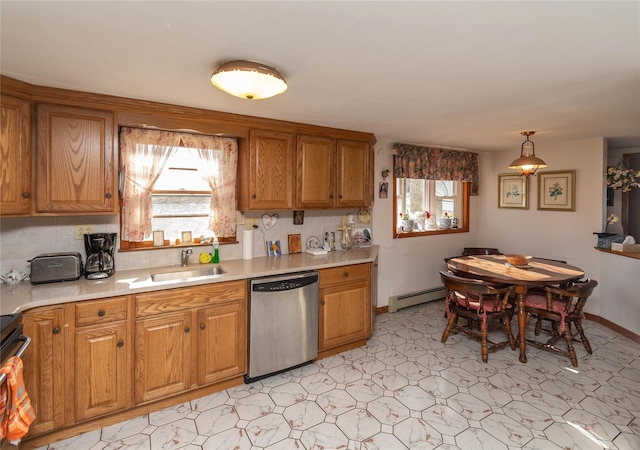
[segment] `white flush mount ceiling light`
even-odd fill
[[[218,69],[214,71],[211,77],[212,84],[223,91],[237,97],[251,100],[264,99],[269,98],[282,93],[287,89],[287,85],[282,75],[274,68],[256,62],[236,60],[224,63]]]
[[[528,137],[532,136],[536,131],[524,131],[520,133],[527,138],[521,145],[521,153],[520,158],[516,159],[509,165],[509,169],[515,169],[522,175],[526,177],[535,173],[538,169],[547,167],[547,164],[542,159],[535,157],[534,144]]]

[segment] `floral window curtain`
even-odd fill
[[[446,180],[471,182],[477,185],[479,176],[478,159],[478,154],[469,152],[443,149],[397,143],[393,146],[395,153],[394,174],[396,178],[408,178],[434,180]]]
[[[121,176],[124,175],[123,203],[122,208],[122,235],[121,239],[129,241],[142,241],[152,233],[152,211],[151,192],[156,181],[171,154],[180,143],[180,136],[175,133],[163,131],[123,127],[120,132],[121,167]]]
[[[182,140],[185,147],[197,148],[203,163],[202,168],[204,172],[204,177],[211,189],[211,203],[209,217],[209,227],[216,236],[224,238],[236,236],[236,200],[235,195],[238,149],[236,139],[211,136],[182,134]]]

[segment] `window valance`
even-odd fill
[[[394,161],[394,174],[396,178],[408,178],[434,180],[448,180],[478,183],[478,153],[427,147],[415,145],[396,143],[393,147],[395,152]]]

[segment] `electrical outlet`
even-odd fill
[[[258,226],[258,218],[245,218],[245,229],[253,229],[253,228]]]
[[[94,225],[76,225],[75,228],[75,240],[82,240],[84,234],[89,234],[94,232]]]

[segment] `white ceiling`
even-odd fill
[[[450,146],[478,151],[519,150],[522,130],[535,130],[536,153],[543,158],[545,145],[596,137],[611,138],[610,147],[640,146],[640,1],[503,2],[397,2],[316,2],[174,1],[108,2],[0,1],[1,28],[1,73],[30,83],[375,133],[379,141]],[[229,96],[210,85],[209,76],[220,63],[234,59],[251,59],[278,68],[290,86],[283,95],[267,100],[249,101]]]

